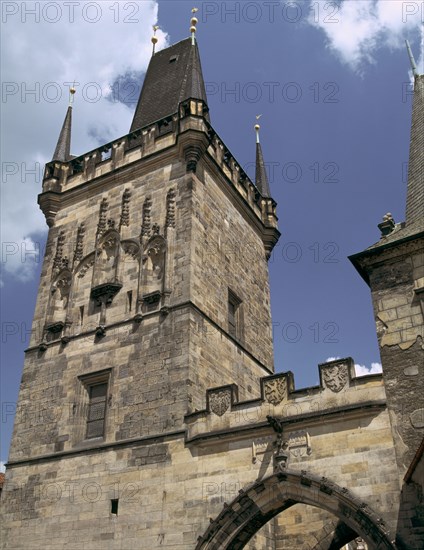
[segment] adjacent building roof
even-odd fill
[[[148,68],[130,131],[134,131],[178,112],[178,108],[181,102],[191,98],[201,100],[207,105],[207,99],[197,42],[192,43],[192,39],[188,38],[153,55]]]

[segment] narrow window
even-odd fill
[[[87,423],[87,431],[86,438],[89,439],[103,437],[104,433],[106,410],[107,390],[108,386],[107,382],[103,382],[88,386],[89,399]]]
[[[228,295],[228,330],[230,335],[234,338],[240,339],[241,335],[241,320],[240,309],[241,301],[233,292],[229,290]]]
[[[104,161],[108,160],[111,158],[112,152],[112,148],[108,148],[110,149],[104,149],[101,153],[101,160]]]
[[[131,312],[132,310],[132,301],[133,295],[132,291],[128,291],[127,294],[127,313]]]
[[[80,324],[82,327],[84,320],[84,306],[80,306],[79,310],[80,314]]]
[[[116,515],[118,515],[118,509],[119,499],[111,499],[111,514]]]

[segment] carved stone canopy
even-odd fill
[[[97,286],[91,289],[91,298],[94,299],[99,306],[103,304],[110,305],[116,295],[122,288],[122,283],[116,282],[109,282]]]

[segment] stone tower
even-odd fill
[[[70,155],[72,105],[68,110],[52,161],[47,165],[39,204],[50,227],[33,324],[32,338],[27,352],[9,461],[9,477],[27,494],[28,522],[44,516],[31,487],[35,480],[79,479],[87,472],[87,454],[123,473],[131,485],[131,469],[138,473],[140,464],[167,462],[169,452],[163,442],[184,430],[184,415],[205,408],[206,388],[236,384],[244,399],[259,397],[258,378],[273,374],[273,357],[267,259],[279,237],[275,202],[270,198],[261,153],[258,149],[260,181],[254,185],[211,126],[197,43],[189,38],[155,54],[151,60],[129,134],[77,158]],[[14,533],[16,544],[24,544],[26,529]],[[45,525],[44,542],[54,535],[51,525]],[[227,394],[217,395],[217,407],[224,407]],[[44,478],[38,471],[39,464],[49,464]],[[65,513],[69,502],[62,499],[57,504]],[[156,443],[148,450],[145,441]],[[106,481],[95,481],[103,487]]]

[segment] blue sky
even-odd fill
[[[317,365],[331,357],[353,356],[361,373],[378,370],[379,356],[369,289],[346,258],[379,240],[378,222],[389,211],[397,222],[404,220],[411,108],[409,64],[403,40],[410,39],[421,73],[424,3],[389,0],[330,2],[198,2],[198,37],[213,126],[243,167],[253,176],[255,115],[261,114],[261,139],[283,235],[270,261],[276,371],[293,370],[297,388],[319,383]],[[32,249],[43,251],[47,228],[35,200],[41,189],[40,174],[44,163],[50,160],[67,107],[67,81],[80,82],[74,105],[73,154],[80,154],[128,132],[140,85],[150,56],[152,24],[159,24],[159,48],[187,37],[193,2],[147,0],[138,2],[80,2],[73,13],[55,8],[54,2],[39,2],[39,14],[30,15],[35,3],[2,2],[2,277],[1,460],[6,462],[24,357],[36,297],[41,259],[30,253]]]

